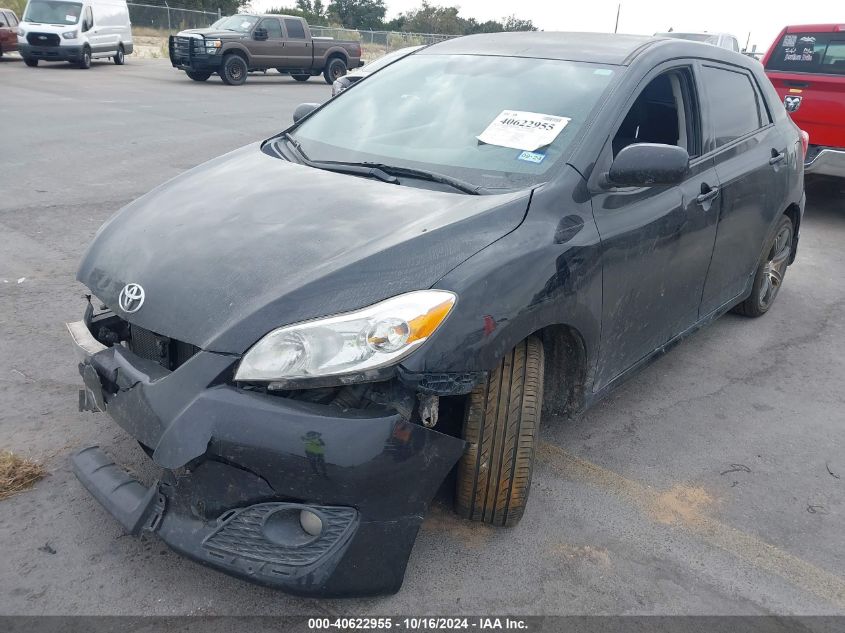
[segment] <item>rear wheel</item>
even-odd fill
[[[499,526],[514,526],[523,515],[529,493],[537,433],[541,413],[544,366],[543,346],[538,338],[530,337],[515,347],[490,374],[486,381],[474,389],[469,396],[463,428],[463,436],[468,445],[459,463],[458,469],[455,510],[462,517]]]
[[[122,44],[120,44],[113,58],[114,65],[123,65],[125,62],[125,53],[124,48]]]
[[[38,59],[30,58],[25,57],[24,60],[25,64],[29,67],[37,67],[39,62],[39,60]]]
[[[185,71],[187,76],[191,79],[195,81],[202,82],[207,81],[210,77],[212,73],[205,71]]]
[[[248,67],[246,62],[243,58],[236,54],[230,54],[224,59],[223,64],[220,70],[220,76],[224,83],[228,85],[240,85],[244,84],[247,78],[248,71]]]
[[[304,82],[310,79],[311,75],[309,74],[291,74],[291,77],[295,80],[300,82]]]
[[[331,59],[330,59],[324,71],[324,79],[330,86],[336,80],[347,73],[347,66],[343,59],[336,57]]]
[[[733,311],[739,314],[750,317],[759,317],[768,311],[778,294],[788,267],[792,252],[794,228],[791,219],[784,215],[781,219],[771,241],[767,244],[767,248],[755,274],[751,295],[744,301],[735,307]]]
[[[89,47],[85,46],[82,52],[82,56],[77,66],[82,69],[89,69],[91,66],[91,52]]]

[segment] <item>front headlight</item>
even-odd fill
[[[222,46],[222,40],[206,40],[205,42],[206,50],[207,54],[216,54],[217,50]]]
[[[456,294],[441,290],[426,290],[406,293],[357,311],[282,327],[267,334],[246,353],[236,371],[235,381],[267,381],[339,375],[359,372],[392,365],[421,345],[447,317],[456,302]]]
[[[77,31],[68,31],[70,32],[66,32],[62,33],[62,37],[66,39],[76,39],[77,37]]]
[[[18,36],[19,37],[24,38],[26,35],[26,33],[24,29],[22,28],[18,28],[16,32]]]

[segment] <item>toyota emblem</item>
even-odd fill
[[[124,312],[129,314],[137,312],[143,305],[145,297],[145,291],[138,283],[128,283],[122,289],[119,296],[119,306]]]

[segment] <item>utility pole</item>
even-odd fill
[[[619,20],[621,9],[621,1],[618,5],[617,10],[616,22],[615,24],[614,33],[618,33],[618,28]]]

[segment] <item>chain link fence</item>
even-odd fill
[[[149,0],[149,2],[141,3],[128,2],[127,4],[133,29],[138,29],[142,34],[147,29],[165,34],[174,33],[184,29],[207,27],[221,17],[220,11],[204,11],[171,6],[165,1]]]
[[[380,52],[380,56],[394,50],[411,46],[428,45],[454,38],[454,35],[432,34],[386,31],[361,30],[318,26],[310,26],[313,37],[331,37],[335,39],[360,41],[364,51]]]

